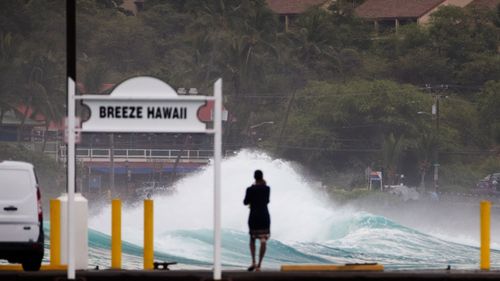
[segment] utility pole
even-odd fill
[[[285,115],[282,126],[281,127],[278,139],[276,145],[276,150],[279,154],[281,144],[285,129],[287,124],[290,111],[291,111],[291,107],[294,101],[296,92],[297,91],[293,91],[288,103]]]
[[[434,191],[438,192],[439,186],[439,157],[440,135],[440,100],[443,94],[439,92],[432,93],[432,89],[434,88],[429,85],[426,85],[426,88],[430,90],[431,93],[434,97],[434,103],[432,107],[432,114],[435,119],[435,128],[436,142],[434,150],[434,156],[433,154],[434,162],[433,164],[434,168]],[[448,85],[443,85],[443,84],[436,87],[442,91],[448,89]]]
[[[439,187],[439,157],[440,135],[440,106],[439,102],[441,97],[438,93],[435,96],[435,102],[432,109],[432,113],[436,116],[435,117],[436,142],[434,154],[434,191],[437,192]]]

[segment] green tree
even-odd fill
[[[291,33],[292,37],[295,41],[297,48],[297,53],[302,62],[311,65],[315,64],[320,59],[324,47],[328,45],[330,39],[328,34],[331,32],[331,25],[328,13],[322,9],[316,8],[302,15],[297,19],[296,28],[296,32]]]
[[[5,112],[15,107],[15,102],[17,98],[18,91],[17,90],[19,79],[20,63],[21,63],[17,55],[18,48],[14,47],[18,44],[10,32],[6,34],[0,34],[0,73],[3,73],[0,76],[0,93],[1,97],[0,102],[0,114],[2,118]],[[0,118],[0,123],[4,119]]]
[[[288,157],[297,157],[304,153],[313,165],[338,165],[346,161],[365,162],[370,158],[367,152],[375,152],[381,150],[384,139],[392,133],[397,139],[403,136],[407,139],[415,138],[419,134],[421,122],[415,122],[418,112],[426,105],[430,107],[431,98],[414,87],[406,85],[401,85],[388,81],[380,81],[372,82],[359,80],[345,84],[321,82],[312,82],[302,91],[298,93],[282,143],[284,147],[290,147],[297,148],[285,150],[284,154]],[[352,151],[359,153],[347,155],[351,159],[339,159],[336,164],[334,159],[342,152]],[[317,154],[310,153],[306,148],[318,149]],[[297,152],[301,147],[305,150],[301,152]]]
[[[498,45],[499,35],[498,28],[492,24],[494,19],[490,13],[475,9],[465,9],[450,5],[441,8],[431,15],[431,24],[429,28],[429,33],[432,39],[434,48],[437,48],[440,54],[445,55],[454,61],[460,63],[470,59],[470,55],[475,52],[484,52],[495,53]]]
[[[404,55],[400,56],[393,64],[393,75],[400,81],[404,83],[410,83],[415,85],[436,84],[446,84],[451,82],[451,74],[452,69],[447,58],[439,55],[432,50],[425,48],[421,48],[417,49],[413,49],[409,51]]]
[[[18,140],[21,141],[21,135],[30,111],[34,113],[43,113],[47,122],[56,118],[60,118],[60,106],[64,100],[60,90],[64,82],[62,69],[64,40],[63,33],[63,8],[58,1],[44,0],[46,1],[8,1],[1,4],[0,21],[5,22],[0,28],[0,67],[2,75],[0,75],[0,94],[2,98],[0,104],[2,113],[9,109],[16,108],[22,105],[26,108],[20,115],[21,122],[18,132]]]
[[[388,184],[393,185],[397,183],[396,179],[396,175],[399,169],[399,164],[402,157],[403,150],[405,149],[404,138],[402,135],[397,138],[392,133],[384,138],[381,152],[383,161],[382,161],[384,169],[386,174],[385,176]]]
[[[486,83],[484,88],[479,95],[479,111],[481,119],[480,123],[483,131],[490,139],[494,144],[499,145],[500,143],[500,81],[491,81]]]
[[[486,82],[492,80],[498,80],[500,76],[500,54],[494,54],[480,53],[472,55],[470,61],[464,63],[461,67],[456,70],[456,79],[459,84],[466,85],[481,86]]]
[[[332,23],[332,33],[328,35],[332,38],[332,45],[336,48],[354,48],[360,50],[367,50],[372,46],[370,38],[373,30],[371,25],[359,18],[355,14],[355,8],[365,1],[353,0],[339,0],[334,2],[328,7],[331,14],[330,19]]]

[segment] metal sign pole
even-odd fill
[[[67,70],[68,103],[67,107],[68,119],[68,127],[67,172],[68,194],[67,215],[68,231],[67,235],[68,249],[68,258],[67,279],[75,279],[75,249],[74,247],[75,229],[74,215],[75,217],[74,204],[75,180],[75,92],[76,70],[76,0],[70,0],[66,2],[66,26]]]
[[[67,208],[68,242],[68,262],[67,275],[68,279],[75,279],[75,247],[74,249],[75,225],[74,197],[75,187],[75,82],[70,78],[68,78],[68,148],[67,161],[68,201]]]
[[[214,177],[214,265],[213,280],[221,280],[221,166],[222,144],[222,79],[218,79],[214,85],[214,95],[215,99],[214,104]]]

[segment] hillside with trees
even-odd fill
[[[442,188],[449,190],[468,189],[484,174],[500,171],[500,6],[495,10],[446,6],[434,13],[428,26],[406,25],[399,29],[376,33],[371,25],[356,17],[350,1],[338,1],[327,9],[314,8],[294,19],[289,32],[284,32],[278,17],[267,6],[265,0],[238,1],[234,0],[180,0],[172,1],[146,0],[142,11],[134,15],[120,7],[118,0],[78,0],[77,5],[77,79],[86,93],[98,93],[103,83],[115,84],[135,75],[153,75],[176,87],[197,87],[201,93],[209,94],[214,80],[222,76],[224,83],[225,106],[230,112],[229,121],[224,124],[224,149],[231,150],[256,146],[275,155],[302,163],[329,185],[349,188],[363,184],[364,169],[369,165],[376,169],[384,169],[389,183],[396,182],[396,174],[405,174],[411,185],[430,184],[434,153],[438,146]],[[1,113],[18,103],[28,104],[54,121],[65,115],[65,8],[63,0],[39,0],[35,1],[1,1],[0,6],[0,104]],[[430,109],[439,100],[439,124]],[[250,127],[267,122],[266,126]]]

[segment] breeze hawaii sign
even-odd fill
[[[186,96],[178,95],[168,84],[154,77],[142,76],[126,80],[113,89],[110,95],[76,95],[74,78],[68,76],[68,147],[67,151],[68,163],[68,199],[67,218],[68,228],[67,232],[68,242],[67,254],[68,258],[68,279],[75,279],[75,234],[76,236],[74,202],[76,166],[76,153],[75,142],[77,133],[94,132],[126,132],[135,133],[139,132],[172,133],[205,133],[214,135],[214,156],[213,160],[214,178],[213,186],[214,190],[213,204],[214,210],[214,239],[213,280],[221,280],[221,171],[222,149],[222,80],[218,79],[214,84],[214,96]],[[198,117],[198,111],[209,102],[214,102],[213,121],[213,128],[208,128]],[[77,123],[75,104],[78,99],[90,109],[90,117],[79,127]]]
[[[127,80],[116,87],[109,96],[86,95],[82,101],[90,110],[90,117],[82,126],[82,131],[107,132],[171,132],[175,133],[190,132],[206,132],[206,124],[200,121],[198,117],[198,110],[209,100],[213,100],[213,97],[201,96],[180,96],[167,84],[157,78],[149,77],[137,77]]]

